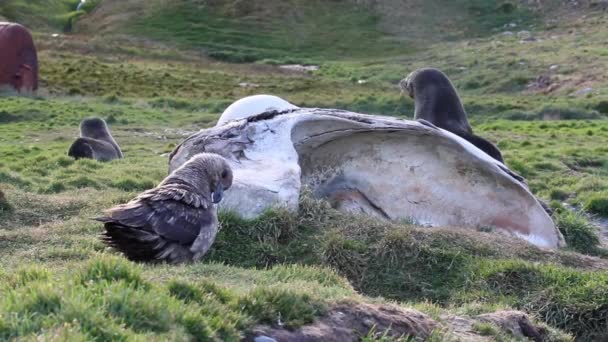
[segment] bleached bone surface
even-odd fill
[[[221,126],[230,121],[241,119],[254,115],[274,110],[281,111],[300,108],[279,97],[272,95],[266,95],[262,94],[260,95],[256,95],[250,96],[237,100],[224,110],[217,123],[216,126]]]
[[[317,197],[327,198],[339,209],[363,213],[390,220],[413,220],[424,225],[465,227],[476,229],[493,229],[499,232],[513,234],[541,247],[555,248],[564,244],[563,238],[549,216],[521,180],[501,163],[496,161],[460,137],[427,123],[327,109],[295,109],[290,111],[265,113],[229,123],[223,126],[203,130],[189,137],[170,155],[170,170],[175,169],[195,154],[202,152],[218,153],[229,160],[234,172],[234,185],[227,193],[222,206],[249,218],[256,217],[269,207],[279,205],[296,210],[301,189],[306,184]]]

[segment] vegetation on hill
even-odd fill
[[[594,222],[608,216],[608,148],[600,143],[608,138],[608,77],[608,55],[603,46],[608,17],[583,1],[578,8],[564,7],[561,1],[543,2],[541,9],[523,2],[467,0],[449,1],[204,1],[89,0],[84,12],[75,12],[77,1],[8,0],[0,3],[0,16],[26,24],[33,30],[40,56],[41,90],[35,97],[0,95],[0,201],[0,339],[236,340],[260,324],[297,328],[327,314],[338,305],[395,303],[422,311],[447,328],[438,330],[429,340],[446,340],[456,333],[449,328],[454,315],[473,320],[480,314],[510,308],[522,310],[551,327],[547,340],[568,340],[568,333],[580,340],[607,339],[608,277],[605,243]],[[433,229],[377,222],[334,212],[327,204],[304,197],[298,214],[275,208],[253,222],[222,212],[222,231],[204,262],[192,265],[134,265],[104,246],[97,238],[102,226],[89,219],[159,182],[167,173],[166,154],[191,133],[214,124],[220,112],[235,99],[258,93],[272,93],[301,106],[337,107],[368,113],[412,117],[413,102],[400,94],[396,83],[411,71],[421,66],[437,66],[446,72],[460,92],[476,133],[498,144],[509,167],[528,179],[531,190],[555,209],[554,217],[570,247],[551,253],[494,233],[445,228]],[[126,158],[108,163],[69,159],[65,154],[81,119],[92,115],[106,119]],[[517,338],[489,323],[476,321],[473,330],[496,341]],[[296,72],[278,68],[284,63],[316,63],[319,71]],[[392,340],[373,328],[362,340]],[[73,33],[50,36],[71,26]]]
[[[83,5],[79,11],[76,10],[80,0],[31,0],[27,1],[15,0],[5,0],[0,5],[0,15],[11,21],[18,22],[24,25],[38,29],[42,28],[56,30],[71,31],[74,22],[83,14],[93,9],[98,1],[96,0],[89,0]]]

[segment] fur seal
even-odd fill
[[[80,136],[70,147],[68,151],[68,155],[76,159],[87,158],[99,161],[108,161],[123,158],[122,151],[112,136],[106,123],[103,119],[97,118],[89,118],[82,121],[80,125]]]
[[[465,139],[493,158],[504,163],[501,152],[495,145],[481,137],[475,135],[468,121],[466,112],[456,90],[450,80],[444,73],[437,69],[431,68],[423,68],[410,73],[405,79],[401,80],[399,84],[402,91],[407,92],[409,96],[415,100],[415,120],[423,119],[441,128],[451,132]]]
[[[216,154],[202,153],[196,155],[169,175],[155,188],[145,191],[129,202],[112,208],[106,211],[106,216],[95,219],[104,223],[105,231],[102,235],[102,241],[126,255],[130,260],[141,261],[179,263],[199,260],[209,249],[214,242],[218,229],[217,209],[215,205],[222,200],[224,190],[229,189],[232,184],[233,174],[228,162],[222,157]]]

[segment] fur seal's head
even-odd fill
[[[96,139],[102,139],[111,136],[108,127],[106,123],[103,119],[94,117],[95,118],[88,118],[83,120],[80,125],[80,133],[82,137],[86,137]]]
[[[412,99],[415,99],[417,93],[421,93],[430,88],[441,88],[445,91],[457,96],[455,89],[448,77],[440,70],[433,68],[421,68],[410,73],[406,78],[402,79],[399,83],[402,92],[407,92]]]
[[[233,173],[231,168],[227,161],[219,155],[210,153],[201,153],[192,157],[189,161],[173,172],[172,176],[168,177],[167,180],[174,179],[179,179],[187,182],[196,188],[202,193],[206,195],[210,192],[212,203],[219,203],[223,197],[223,192],[231,187],[233,180]]]
[[[415,118],[426,120],[441,128],[445,129],[459,135],[463,135],[472,134],[472,130],[468,122],[467,115],[458,95],[453,85],[449,79],[442,71],[432,68],[422,68],[411,73],[398,84],[403,92],[407,92],[409,96],[415,100]]]

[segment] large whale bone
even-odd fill
[[[541,205],[519,176],[462,138],[424,121],[411,121],[388,117],[367,115],[338,110],[302,108],[268,112],[229,122],[225,125],[202,130],[183,141],[170,155],[170,170],[177,168],[198,152],[218,153],[228,159],[234,172],[234,182],[223,203],[224,209],[230,209],[247,218],[256,217],[269,207],[281,206],[296,210],[300,193],[304,186],[309,187],[315,196],[328,199],[337,209],[370,215],[389,220],[411,220],[417,223],[432,226],[447,226],[486,229],[517,236],[541,247],[554,248],[564,245],[563,237]]]

